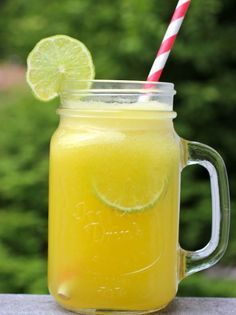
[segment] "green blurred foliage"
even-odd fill
[[[193,275],[182,282],[180,283],[179,290],[179,296],[191,296],[200,297],[204,296],[209,297],[235,297],[236,293],[235,280],[218,278],[220,279],[214,278],[209,278],[200,274],[196,274],[198,275]]]
[[[45,105],[36,100],[29,91],[24,89],[5,92],[0,94],[0,282],[0,292],[13,292],[42,293],[46,291],[47,219],[48,158],[49,139],[57,124],[55,112],[58,100]],[[47,1],[43,0],[0,0],[0,61],[24,63],[28,54],[37,41],[44,37],[56,34],[66,34],[78,38],[86,44],[91,51],[94,58],[97,78],[116,79],[145,79],[167,26],[172,11],[176,4],[177,0],[102,0],[98,1],[88,0]],[[218,150],[225,160],[229,173],[233,209],[235,207],[236,175],[235,127],[236,107],[236,45],[235,36],[236,26],[235,13],[236,5],[234,0],[199,0],[193,2],[161,80],[175,82],[178,93],[175,102],[175,108],[178,113],[178,118],[175,123],[176,130],[180,136],[208,144]],[[182,246],[187,249],[198,249],[205,245],[210,236],[211,216],[210,192],[208,175],[196,166],[183,171],[182,190],[181,225],[180,236]],[[220,280],[212,280],[203,274],[194,276],[182,282],[179,293],[183,295],[195,295],[236,296],[236,281]],[[236,259],[236,214],[232,211],[232,226],[229,247],[222,263],[234,266]]]
[[[0,292],[37,292],[42,293],[46,291],[46,265],[47,243],[47,201],[48,179],[48,149],[50,136],[55,128],[57,121],[55,113],[55,105],[47,106],[38,101],[28,91],[11,91],[0,94],[0,124],[1,128],[0,139],[0,228]]]

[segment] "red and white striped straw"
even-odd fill
[[[147,79],[148,82],[155,82],[159,81],[161,75],[173,46],[178,33],[185,17],[189,7],[191,0],[179,0],[170,23],[163,40],[154,62]],[[145,87],[147,88],[151,87],[151,84],[146,83]]]

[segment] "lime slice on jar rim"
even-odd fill
[[[91,55],[89,51],[83,43],[78,40],[65,35],[56,35],[40,40],[30,53],[27,59],[27,68],[26,79],[36,97],[43,101],[48,101],[54,98],[63,92],[63,86],[65,82],[80,80],[83,81],[81,89],[89,89],[89,82],[84,82],[87,80],[93,80],[95,75],[94,67]]]

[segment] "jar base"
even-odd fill
[[[62,306],[61,307],[65,308],[70,311],[72,311],[81,315],[138,315],[149,314],[154,313],[160,310],[165,308],[168,304],[166,304],[162,306],[161,307],[149,310],[122,310],[104,309],[76,309],[68,307]]]

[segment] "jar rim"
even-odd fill
[[[123,110],[123,109],[137,111],[144,110],[167,111],[169,112],[173,110],[173,98],[175,94],[174,85],[173,83],[123,80],[68,80],[68,79],[62,82],[61,90],[64,91],[60,94],[61,104],[60,108],[76,110],[106,111]]]
[[[68,79],[63,82],[63,86],[61,96],[62,98],[67,97],[70,95],[77,95],[98,94],[109,95],[126,94],[148,95],[152,94],[157,96],[159,95],[174,96],[176,93],[173,83],[165,82],[153,82],[130,80],[105,80],[101,79],[97,80],[74,80]]]

